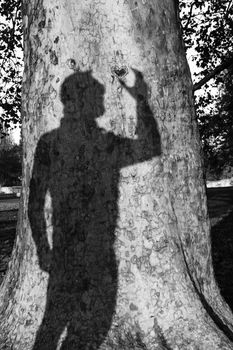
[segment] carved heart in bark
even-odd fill
[[[111,70],[113,75],[117,76],[117,77],[122,79],[123,78],[128,74],[128,70],[127,66],[123,66],[119,67],[117,66],[113,66]]]

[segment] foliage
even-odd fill
[[[224,84],[221,84],[221,96],[217,99],[215,108],[211,114],[209,120],[213,120],[212,124],[209,128],[209,134],[211,131],[214,135],[216,140],[214,145],[215,147],[212,146],[212,154],[217,152],[217,160],[215,164],[219,167],[220,171],[224,178],[228,178],[233,176],[233,68],[229,68],[227,72],[223,73],[222,76],[224,80]],[[206,136],[205,142],[207,145],[208,140]],[[208,131],[207,127],[205,127],[205,131]],[[215,145],[217,142],[217,148]]]
[[[11,145],[9,148],[9,144],[7,147],[3,147],[0,151],[0,185],[4,186],[10,186],[21,185],[21,177],[22,167],[21,163],[22,158],[21,153],[22,149],[21,145]]]
[[[232,102],[233,96],[232,82],[233,76],[233,1],[219,0],[209,0],[205,1],[197,0],[181,0],[180,5],[183,33],[188,55],[190,55],[197,68],[197,72],[194,72],[194,82],[196,82],[209,74],[213,70],[219,67],[221,73],[214,76],[211,83],[206,84],[204,89],[195,96],[198,121],[203,147],[207,173],[207,177],[218,178],[225,172],[225,170],[233,165],[233,159],[231,155],[233,148],[233,144],[232,140],[233,134],[232,126],[233,110],[233,106]],[[228,69],[222,70],[227,61]]]
[[[183,36],[187,49],[192,47],[198,55],[192,56],[198,68],[199,67],[203,70],[199,73],[194,74],[197,76],[202,76],[209,70],[214,68],[219,64],[229,58],[233,58],[233,8],[231,0],[209,0],[205,1],[199,0],[181,0],[180,3],[181,15],[183,32]],[[222,80],[222,79],[218,77],[218,82]]]
[[[21,1],[17,0],[0,0],[0,29],[1,33],[0,42],[0,117],[0,133],[6,133],[9,128],[20,122],[21,94],[22,64],[22,31],[21,8]]]

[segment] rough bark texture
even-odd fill
[[[24,177],[22,203],[17,238],[10,267],[1,289],[1,349],[33,350],[78,349],[204,349],[232,349],[232,315],[219,293],[214,280],[211,258],[209,230],[205,191],[202,174],[199,140],[193,106],[192,85],[178,26],[176,1],[167,0],[87,1],[36,0],[24,3],[25,47],[25,64],[23,102]]]

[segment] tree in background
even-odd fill
[[[233,121],[233,67],[231,67],[222,75],[223,83],[223,88],[221,98],[219,100],[217,105],[219,117],[222,119],[223,127],[222,126],[223,132],[223,140],[221,144],[221,157],[226,160],[223,170],[225,174],[228,178],[233,176]]]
[[[182,21],[183,35],[187,49],[197,67],[197,71],[194,75],[194,91],[205,88],[202,93],[196,94],[196,106],[199,128],[202,140],[207,175],[210,179],[215,177],[226,176],[227,169],[233,165],[232,160],[232,124],[233,113],[232,104],[233,97],[232,93],[233,39],[233,1],[227,1],[212,0],[204,1],[196,0],[184,1],[180,0],[180,6],[182,17]]]
[[[0,30],[1,34],[0,41],[0,123],[0,181],[1,185],[9,186],[21,184],[21,175],[22,167],[21,163],[22,159],[21,153],[22,145],[14,145],[12,141],[8,135],[10,130],[15,126],[21,122],[21,99],[22,69],[23,65],[22,54],[23,50],[22,45],[22,29],[21,6],[21,0],[10,0],[8,1],[0,1]]]
[[[9,136],[7,136],[0,140],[0,186],[14,186],[21,185],[22,163],[22,144],[18,145],[13,143]]]
[[[6,0],[8,1],[0,0],[0,30],[1,34],[0,41],[0,135],[8,134],[6,132],[21,121],[21,102],[22,68],[23,64],[22,59],[22,29],[21,6],[21,0]]]

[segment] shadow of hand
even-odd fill
[[[131,87],[126,85],[124,81],[120,79],[119,80],[122,86],[127,90],[130,95],[138,101],[141,101],[146,102],[148,97],[147,96],[147,85],[143,78],[143,76],[141,72],[137,70],[132,68],[133,73],[134,71],[135,77],[135,82],[134,86]]]

